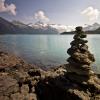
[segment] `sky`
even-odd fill
[[[100,23],[100,0],[0,0],[0,17],[2,17],[6,19],[11,21],[12,20],[17,20],[21,21],[25,23],[34,23],[38,21],[42,21],[46,23],[58,24],[67,25],[73,26],[82,25],[92,24],[96,22]]]

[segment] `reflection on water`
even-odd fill
[[[66,58],[67,60],[68,56],[66,52],[69,47],[70,47],[70,43],[72,40],[73,35],[0,35],[0,45],[2,50],[4,50],[4,49],[17,55],[18,56],[19,56],[26,60],[27,62],[40,65],[42,64],[43,65],[46,67],[52,67],[52,66],[61,64],[66,63]],[[100,66],[99,68],[100,62],[100,50],[99,46],[100,40],[100,35],[89,35],[88,37],[89,43],[88,43],[90,51],[95,55],[96,61],[94,65],[99,67],[94,67],[94,70],[100,73]]]

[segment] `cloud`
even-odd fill
[[[5,3],[5,0],[0,0],[0,12],[5,12],[9,13],[13,15],[16,15],[16,8],[15,4],[12,3],[9,5]]]
[[[44,21],[48,22],[49,20],[49,18],[45,15],[44,11],[41,10],[41,11],[36,12],[34,16],[34,18],[40,21]]]
[[[69,26],[58,24],[51,24],[41,23],[37,23],[31,26],[36,29],[50,30],[54,30],[58,32],[59,33],[61,33],[67,31],[67,32],[74,31],[75,30],[75,26]]]
[[[99,16],[100,11],[99,10],[92,7],[89,7],[87,8],[81,12],[81,14],[86,16],[90,21],[97,20]]]
[[[59,33],[67,31],[67,32],[74,31],[75,26],[71,26],[61,25],[54,24],[56,25],[50,25],[51,27],[57,29]]]

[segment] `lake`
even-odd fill
[[[70,47],[70,43],[73,39],[73,35],[0,35],[0,49],[3,50],[8,51],[15,54],[16,55],[22,58],[29,63],[38,65],[43,67],[44,65],[44,68],[48,68],[59,65],[64,64],[66,63],[66,59],[69,57],[67,53],[67,49]],[[96,59],[96,61],[93,65],[93,68],[96,73],[100,73],[100,46],[99,48],[100,40],[100,35],[88,35],[87,39],[88,39],[89,42],[88,43],[89,49],[94,55]]]

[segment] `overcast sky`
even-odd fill
[[[53,23],[57,24],[72,25],[70,26],[74,25],[76,26],[77,25],[91,24],[95,22],[96,22],[100,23],[100,0],[0,0],[0,16],[5,18],[9,20],[18,20],[22,21],[26,23],[34,23],[39,20],[48,23]]]

